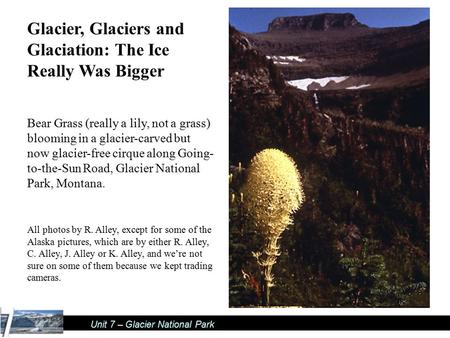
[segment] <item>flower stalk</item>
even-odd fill
[[[274,285],[273,267],[280,253],[278,241],[285,230],[292,222],[292,214],[299,209],[303,201],[304,197],[300,174],[293,159],[279,149],[265,149],[254,156],[249,165],[247,180],[242,190],[241,194],[245,195],[243,202],[244,211],[254,224],[256,230],[262,237],[264,241],[260,250],[252,253],[255,258],[261,274],[262,306],[270,306],[270,290]]]

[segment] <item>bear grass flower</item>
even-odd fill
[[[253,157],[248,168],[246,183],[242,190],[244,211],[254,224],[256,230],[264,239],[264,245],[261,251],[252,252],[260,268],[265,287],[263,291],[263,305],[269,305],[270,288],[274,285],[273,281],[272,268],[280,254],[279,250],[278,241],[284,231],[292,222],[292,215],[303,204],[304,196],[300,174],[294,161],[285,153],[277,149],[265,149]]]

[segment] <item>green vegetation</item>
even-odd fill
[[[334,176],[328,167],[317,161],[295,161],[306,164],[301,168],[303,188],[307,197],[300,213],[296,214],[291,225],[283,233],[283,237],[279,240],[280,254],[272,270],[277,280],[271,291],[270,306],[335,307],[408,307],[427,306],[429,277],[427,243],[422,246],[414,243],[408,232],[409,228],[401,229],[393,223],[389,213],[378,214],[384,199],[378,198],[377,204],[373,204],[371,194],[353,190],[340,179]],[[249,170],[232,166],[230,178],[230,305],[235,307],[248,306],[258,306],[264,303],[264,287],[261,283],[259,267],[251,251],[264,245],[264,237],[255,228],[240,199],[240,195]],[[402,213],[412,221],[417,208],[413,208],[414,203],[392,193],[399,198],[390,212]]]

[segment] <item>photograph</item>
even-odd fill
[[[348,308],[429,308],[430,301],[430,8],[229,8],[229,306],[235,308],[247,307]]]
[[[8,319],[8,315],[4,314],[0,314],[0,335],[4,335]]]
[[[63,334],[63,310],[15,310],[13,315],[10,332],[12,334]]]

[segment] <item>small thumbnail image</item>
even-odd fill
[[[7,323],[8,319],[8,315],[6,314],[0,314],[0,335],[3,336],[4,336],[5,332],[5,330]]]
[[[59,334],[63,333],[63,310],[15,310],[13,316],[10,331],[11,334],[27,334],[31,333],[42,334]]]

